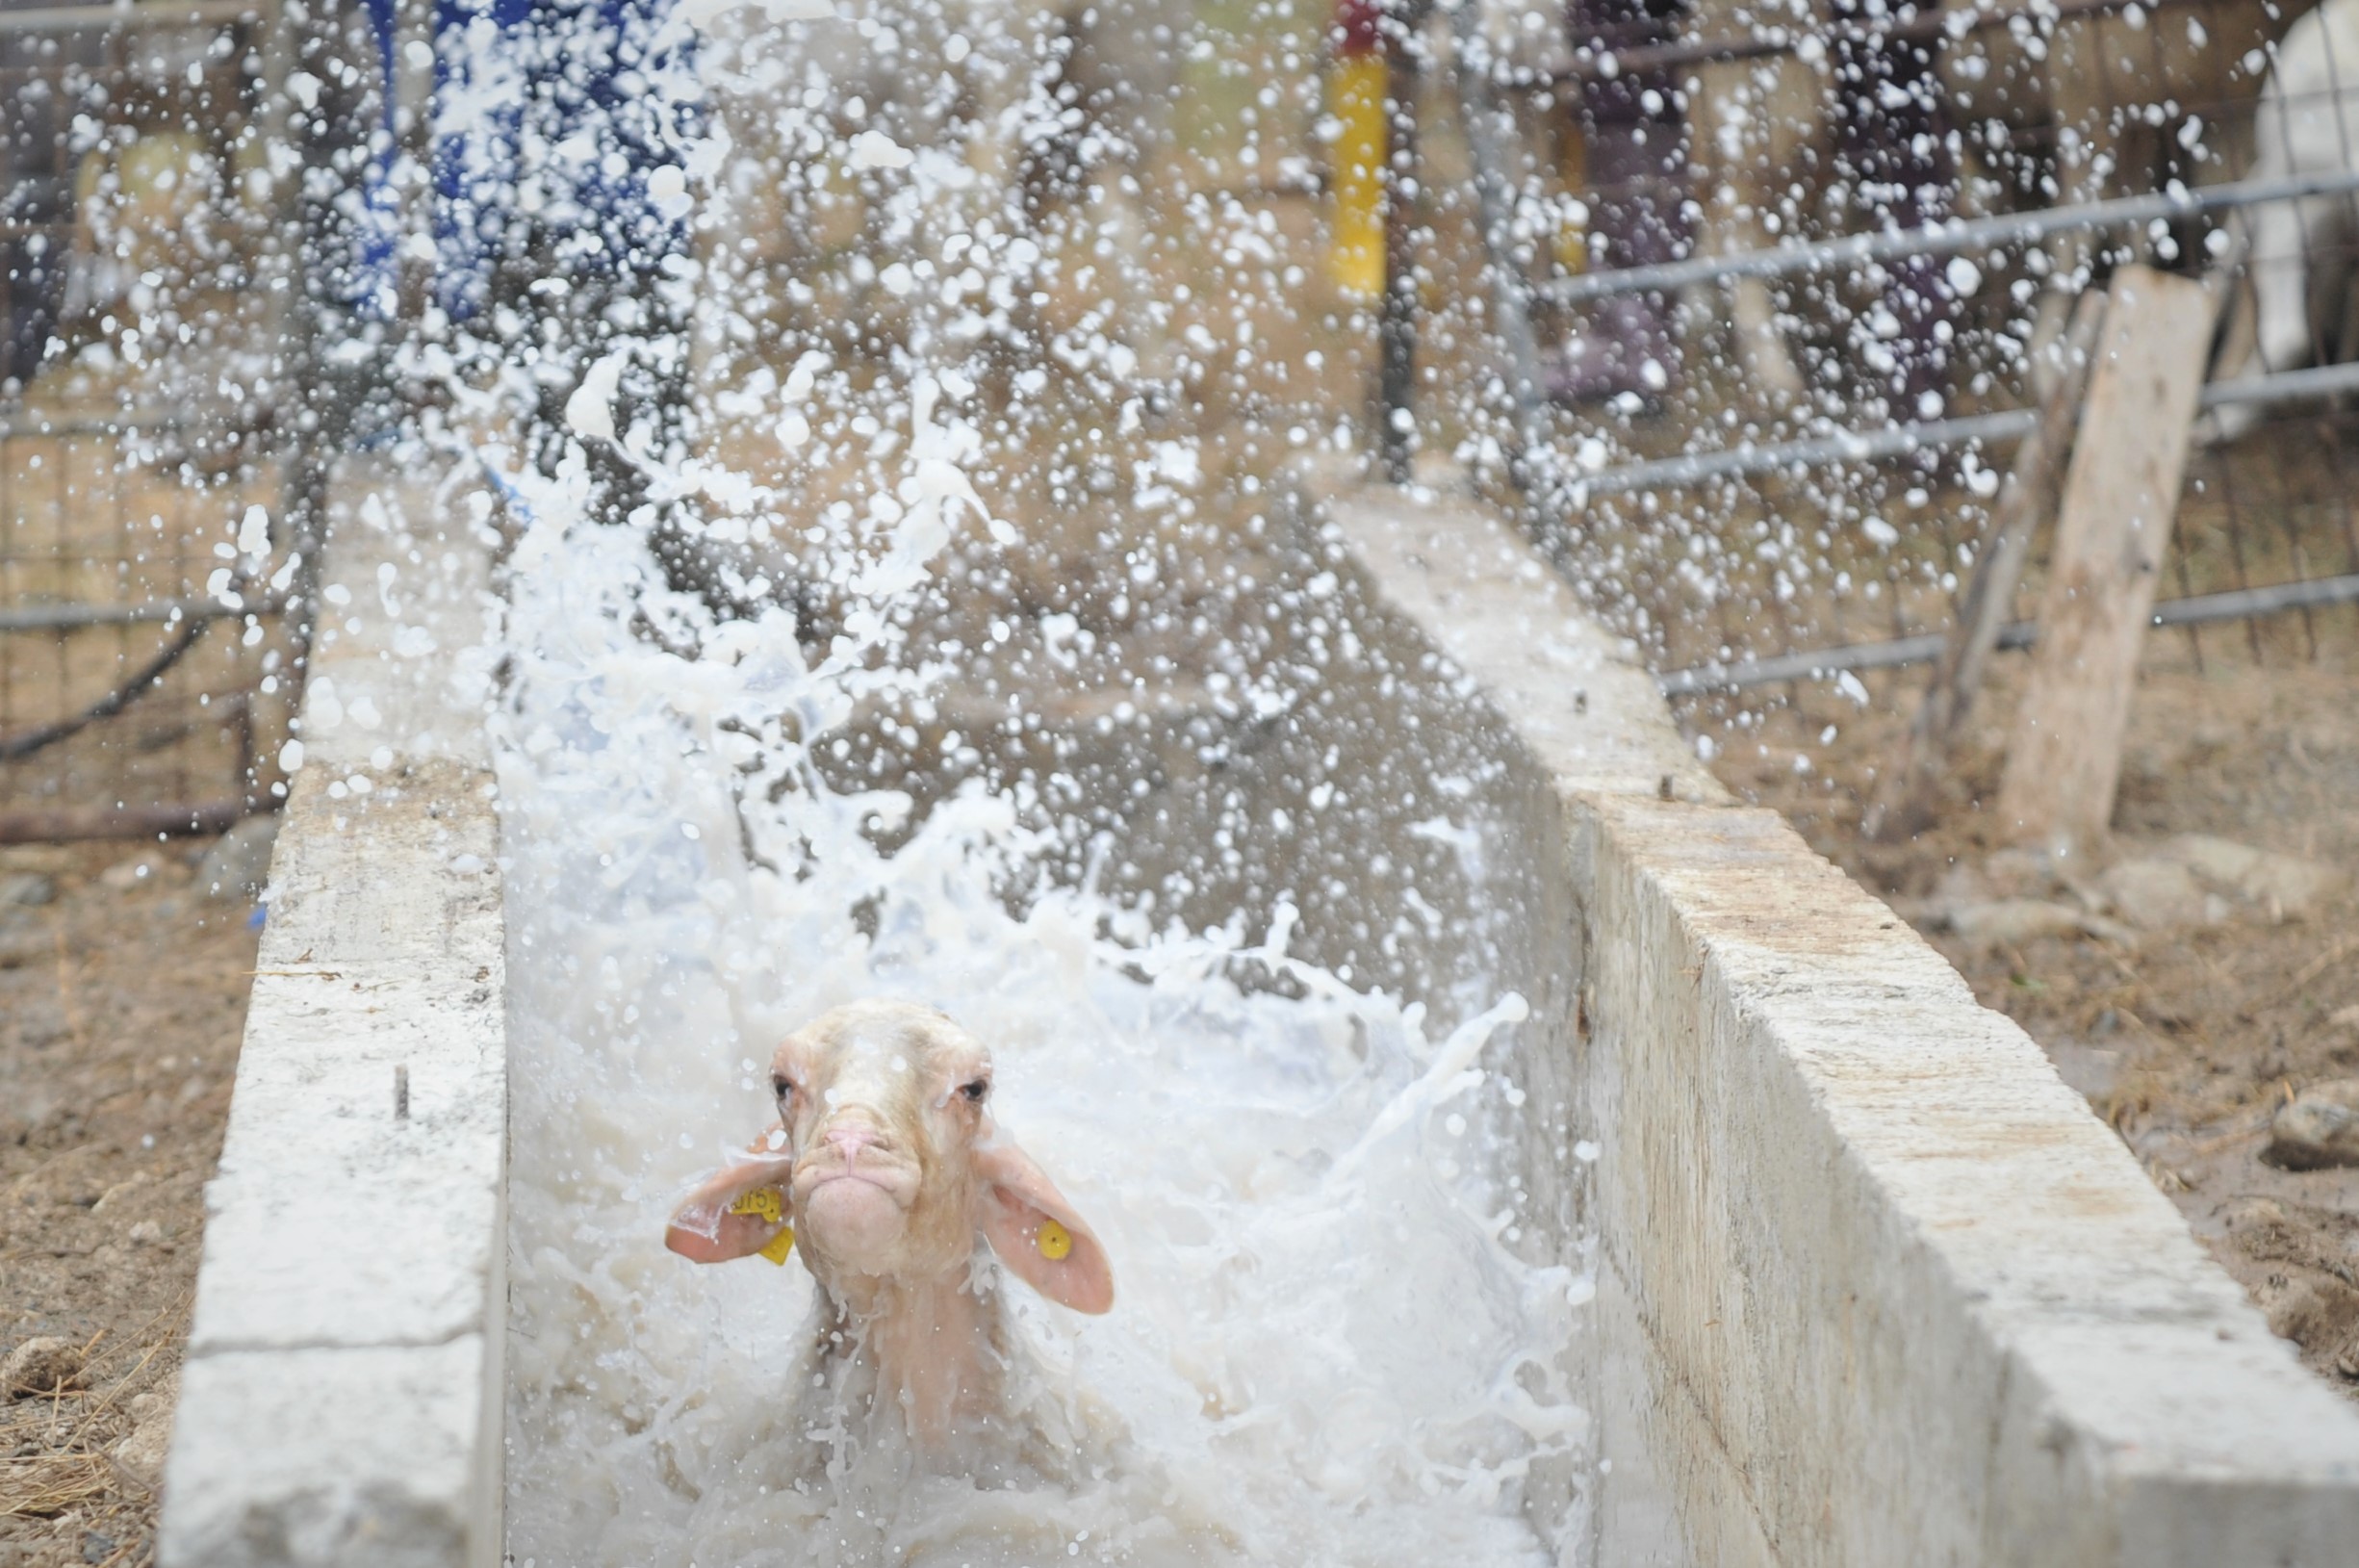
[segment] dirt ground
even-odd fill
[[[2021,872],[1987,814],[2002,769],[2005,729],[2029,663],[2007,655],[1975,713],[1937,824],[1905,844],[1864,841],[1859,825],[1875,769],[1894,757],[1924,684],[1921,671],[1874,680],[1866,707],[1817,684],[1689,704],[1681,719],[1719,746],[1715,773],[1744,798],[1781,810],[1815,847],[1910,917],[1991,1007],[2016,1019],[2108,1122],[2311,1368],[2359,1399],[2359,1170],[2282,1170],[2262,1160],[2273,1113],[2293,1095],[2321,1081],[2359,1077],[2359,616],[2346,608],[2318,615],[2316,655],[2296,617],[2262,627],[2258,663],[2242,626],[2206,629],[2201,671],[2180,633],[2150,642],[2133,707],[2109,860],[2141,857],[2175,834],[2205,834],[2341,869],[2343,887],[2298,919],[2228,899],[2190,925],[2012,940],[1959,935],[1947,917],[1960,897],[2027,891],[2070,903],[2094,881],[2095,865],[2041,889],[2005,886]]]
[[[200,900],[188,877],[199,841],[153,852],[119,845],[0,849],[0,891],[14,872],[54,880],[49,903],[0,905],[0,1355],[31,1336],[58,1336],[88,1352],[79,1388],[0,1403],[0,1568],[150,1562],[158,1478],[198,1254],[203,1188],[218,1151],[255,952],[245,907]],[[1985,875],[2001,846],[1982,807],[1996,790],[2003,733],[2024,660],[2007,656],[1984,704],[1939,826],[1904,845],[1865,843],[1859,823],[1875,769],[1895,754],[1922,676],[1872,678],[1865,707],[1817,684],[1684,705],[1682,722],[1716,742],[1715,770],[1737,792],[1784,812],[1816,847],[1911,915],[1989,1004],[2024,1024],[2320,1375],[2359,1398],[2359,1171],[2282,1171],[2259,1160],[2274,1108],[2310,1083],[2359,1074],[2359,891],[2291,922],[2238,907],[2217,922],[2120,938],[2046,937],[2015,943],[1961,938],[1940,919],[1945,878]],[[1223,221],[1209,227],[1170,210],[1147,267],[1162,297],[1182,299],[1170,335],[1200,329],[1224,345],[1219,366],[1189,388],[1188,412],[1147,437],[1203,436],[1200,512],[1132,516],[1106,500],[1119,472],[1090,448],[1114,417],[1078,397],[1057,401],[1037,439],[978,478],[996,508],[1040,520],[1008,590],[1030,610],[1074,615],[1086,630],[1125,640],[1134,668],[1165,676],[1191,663],[1198,638],[1159,645],[1142,630],[1151,602],[1188,625],[1255,566],[1264,477],[1290,451],[1362,412],[1373,337],[1364,307],[1324,283],[1321,209],[1242,153],[1291,8],[1214,0],[1207,27],[1261,51],[1223,46],[1192,70],[1185,138],[1204,164],[1185,183],[1217,195]],[[2193,831],[2359,869],[2359,611],[2321,614],[2316,657],[2291,620],[2269,626],[2258,663],[2236,627],[2207,631],[2202,670],[2176,637],[2154,644],[2136,705],[2117,826],[2121,854]],[[1469,390],[1488,359],[1470,316],[1435,285],[1420,348],[1424,451],[1437,458],[1468,435]],[[1431,266],[1472,298],[1471,238],[1445,113],[1428,129],[1437,201]],[[811,506],[859,475],[767,470],[741,431],[723,425],[715,446],[735,464]],[[1270,145],[1305,145],[1308,98],[1270,109]],[[1038,493],[1064,469],[1090,501]],[[1141,590],[1132,560],[1161,562],[1163,588]]]
[[[156,1493],[198,1259],[203,1184],[214,1170],[225,1123],[257,941],[246,903],[203,899],[190,884],[204,839],[145,847],[108,844],[0,848],[0,1355],[38,1335],[66,1340],[86,1357],[77,1385],[60,1394],[0,1400],[0,1568],[151,1562]]]

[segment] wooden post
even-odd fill
[[[2200,282],[2128,265],[2114,279],[2086,407],[2060,514],[2028,688],[2014,719],[1998,802],[2001,828],[2010,837],[2087,852],[2104,841],[2119,779],[2120,752],[2136,670],[2177,503],[2215,319],[2216,296]]]
[[[1932,823],[1939,785],[1957,733],[1968,717],[2003,628],[2008,622],[2036,534],[2056,507],[2061,474],[2087,389],[2106,296],[2091,289],[2078,298],[2054,365],[2035,370],[2034,382],[2040,398],[2040,423],[2023,438],[1981,538],[1966,591],[1898,764],[1881,777],[1861,824],[1867,837],[1898,839],[1916,834]]]

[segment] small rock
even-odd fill
[[[1947,867],[1936,884],[1931,902],[1938,906],[1945,906],[1985,901],[1990,897],[1990,890],[1976,866],[1971,861],[1956,861]]]
[[[143,851],[109,867],[97,878],[101,886],[111,890],[119,891],[158,886],[168,862],[163,856],[151,851]]]
[[[81,1550],[82,1560],[87,1564],[103,1563],[115,1555],[117,1543],[111,1537],[95,1531],[86,1531],[82,1537]]]
[[[2001,899],[1985,902],[1951,905],[1946,912],[1946,924],[1961,937],[1973,941],[2015,945],[2043,936],[2070,937],[2085,935],[2134,945],[2137,933],[2115,921],[2058,903],[2030,899]]]
[[[41,1336],[22,1342],[0,1362],[0,1390],[12,1399],[51,1393],[77,1386],[84,1364],[80,1348],[60,1338]]]
[[[176,1406],[180,1384],[180,1371],[175,1369],[161,1376],[154,1385],[132,1398],[124,1407],[137,1422],[147,1423],[161,1416],[168,1419]]]
[[[2120,1050],[2072,1041],[2059,1041],[2046,1047],[2051,1062],[2065,1084],[2091,1101],[2100,1100],[2113,1093],[2117,1086],[2123,1054]]]
[[[2256,1195],[2245,1195],[2229,1201],[2223,1217],[2230,1234],[2245,1239],[2249,1250],[2253,1240],[2283,1229],[2289,1221],[2282,1204],[2274,1199]]]
[[[57,889],[54,878],[36,872],[0,872],[0,906],[36,907],[46,905],[54,899]]]
[[[126,1201],[135,1201],[143,1195],[143,1189],[150,1183],[148,1173],[142,1170],[135,1170],[129,1177],[107,1188],[91,1206],[92,1214],[110,1214]]]
[[[2063,879],[2063,868],[2057,856],[2046,849],[2033,846],[2016,846],[1996,851],[1986,858],[1980,869],[1980,882],[1996,900],[2007,902],[2039,899],[2056,888]]]
[[[2359,1314],[2359,1293],[2332,1278],[2287,1272],[2282,1286],[2272,1281],[2270,1288],[2259,1296],[2270,1332],[2309,1349],[2329,1337],[2338,1340],[2354,1316]]]
[[[113,1449],[115,1457],[151,1482],[161,1478],[169,1446],[178,1391],[179,1374],[175,1371],[159,1381],[158,1385],[133,1398],[126,1407],[137,1423],[134,1431]]]
[[[136,1246],[145,1247],[160,1244],[164,1238],[164,1232],[159,1222],[151,1219],[141,1221],[132,1225],[127,1232],[127,1239]]]
[[[2314,1085],[2279,1110],[2272,1122],[2271,1139],[2262,1158],[2284,1169],[2301,1170],[2359,1165],[2359,1079],[2343,1079]]]
[[[2308,918],[2344,889],[2348,880],[2341,869],[2204,835],[2181,835],[2166,842],[2158,853],[2184,865],[2206,882],[2266,912],[2272,921]]]
[[[279,823],[278,816],[266,814],[247,818],[225,833],[204,856],[194,874],[194,887],[199,895],[217,899],[249,902],[257,898],[267,882]]]
[[[2209,895],[2192,871],[2177,861],[2149,857],[2119,861],[2096,878],[2095,888],[2112,912],[2140,930],[2159,931],[2211,922],[2218,900]]]
[[[0,908],[0,970],[22,967],[52,956],[54,952],[54,939],[49,931],[29,919],[20,926],[5,918],[18,912]]]
[[[161,1477],[168,1453],[172,1426],[168,1413],[162,1417],[143,1422],[113,1450],[114,1456],[143,1478],[152,1482]]]

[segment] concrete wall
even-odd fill
[[[1587,1490],[1567,1547],[1608,1564],[2348,1564],[2359,1560],[2359,1412],[2306,1375],[2109,1132],[2013,1023],[1978,1006],[1961,978],[1888,910],[1813,854],[1773,812],[1739,808],[1692,761],[1647,677],[1584,622],[1562,584],[1502,526],[1464,509],[1388,492],[1345,497],[1330,511],[1376,600],[1472,678],[1461,724],[1493,730],[1510,766],[1485,801],[1536,873],[1494,967],[1536,1003],[1524,1036],[1526,1181],[1567,1253],[1598,1260],[1597,1345],[1581,1376],[1599,1419],[1603,1475],[1555,1477],[1535,1498],[1552,1525],[1569,1496]]]
[[[321,583],[329,588],[303,707],[304,759],[287,804],[220,1170],[208,1189],[205,1247],[166,1485],[158,1555],[165,1568],[286,1565],[489,1567],[500,1561],[505,1065],[503,932],[489,758],[479,720],[491,685],[484,631],[490,544],[424,479],[352,461],[338,472]],[[406,1068],[408,1115],[396,1117],[396,1074]]]
[[[1573,1372],[1599,1422],[1597,1457],[1534,1478],[1531,1510],[1576,1558],[1613,1568],[1635,1564],[2326,1564],[2359,1559],[2359,1414],[2309,1378],[2030,1040],[1989,1012],[1907,927],[1816,857],[1772,813],[1737,808],[1690,758],[1647,678],[1583,621],[1557,579],[1506,529],[1476,515],[1389,494],[1338,501],[1331,521],[1357,575],[1338,604],[1376,656],[1327,681],[1296,739],[1225,764],[1253,809],[1282,801],[1295,831],[1266,882],[1308,890],[1386,859],[1460,776],[1453,810],[1479,823],[1491,870],[1451,872],[1480,908],[1401,973],[1445,989],[1478,962],[1484,988],[1516,986],[1536,1007],[1520,1036],[1529,1245],[1597,1266],[1596,1337]],[[500,1555],[504,1078],[502,933],[488,757],[477,723],[490,682],[481,627],[488,552],[432,482],[347,467],[324,579],[349,591],[324,623],[220,1175],[216,1179],[159,1551],[165,1568],[244,1564],[496,1564]],[[1312,743],[1348,730],[1346,759],[1382,810],[1300,813]],[[1141,865],[1195,841],[1196,818],[1154,802],[1130,823]],[[1354,952],[1350,896],[1306,901],[1306,949]],[[412,1114],[394,1117],[394,1069],[407,1066]]]

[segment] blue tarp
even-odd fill
[[[688,64],[694,35],[675,14],[671,0],[438,0],[434,23],[433,190],[437,299],[456,317],[481,309],[499,262],[534,244],[572,276],[652,272],[683,244],[683,225],[648,193],[648,175],[660,167],[679,164],[698,118]],[[391,314],[398,238],[393,181],[396,147],[388,135],[369,169],[355,248],[361,280],[352,303],[374,314]],[[395,0],[365,0],[388,72],[388,131],[391,127],[391,64],[396,59]]]

